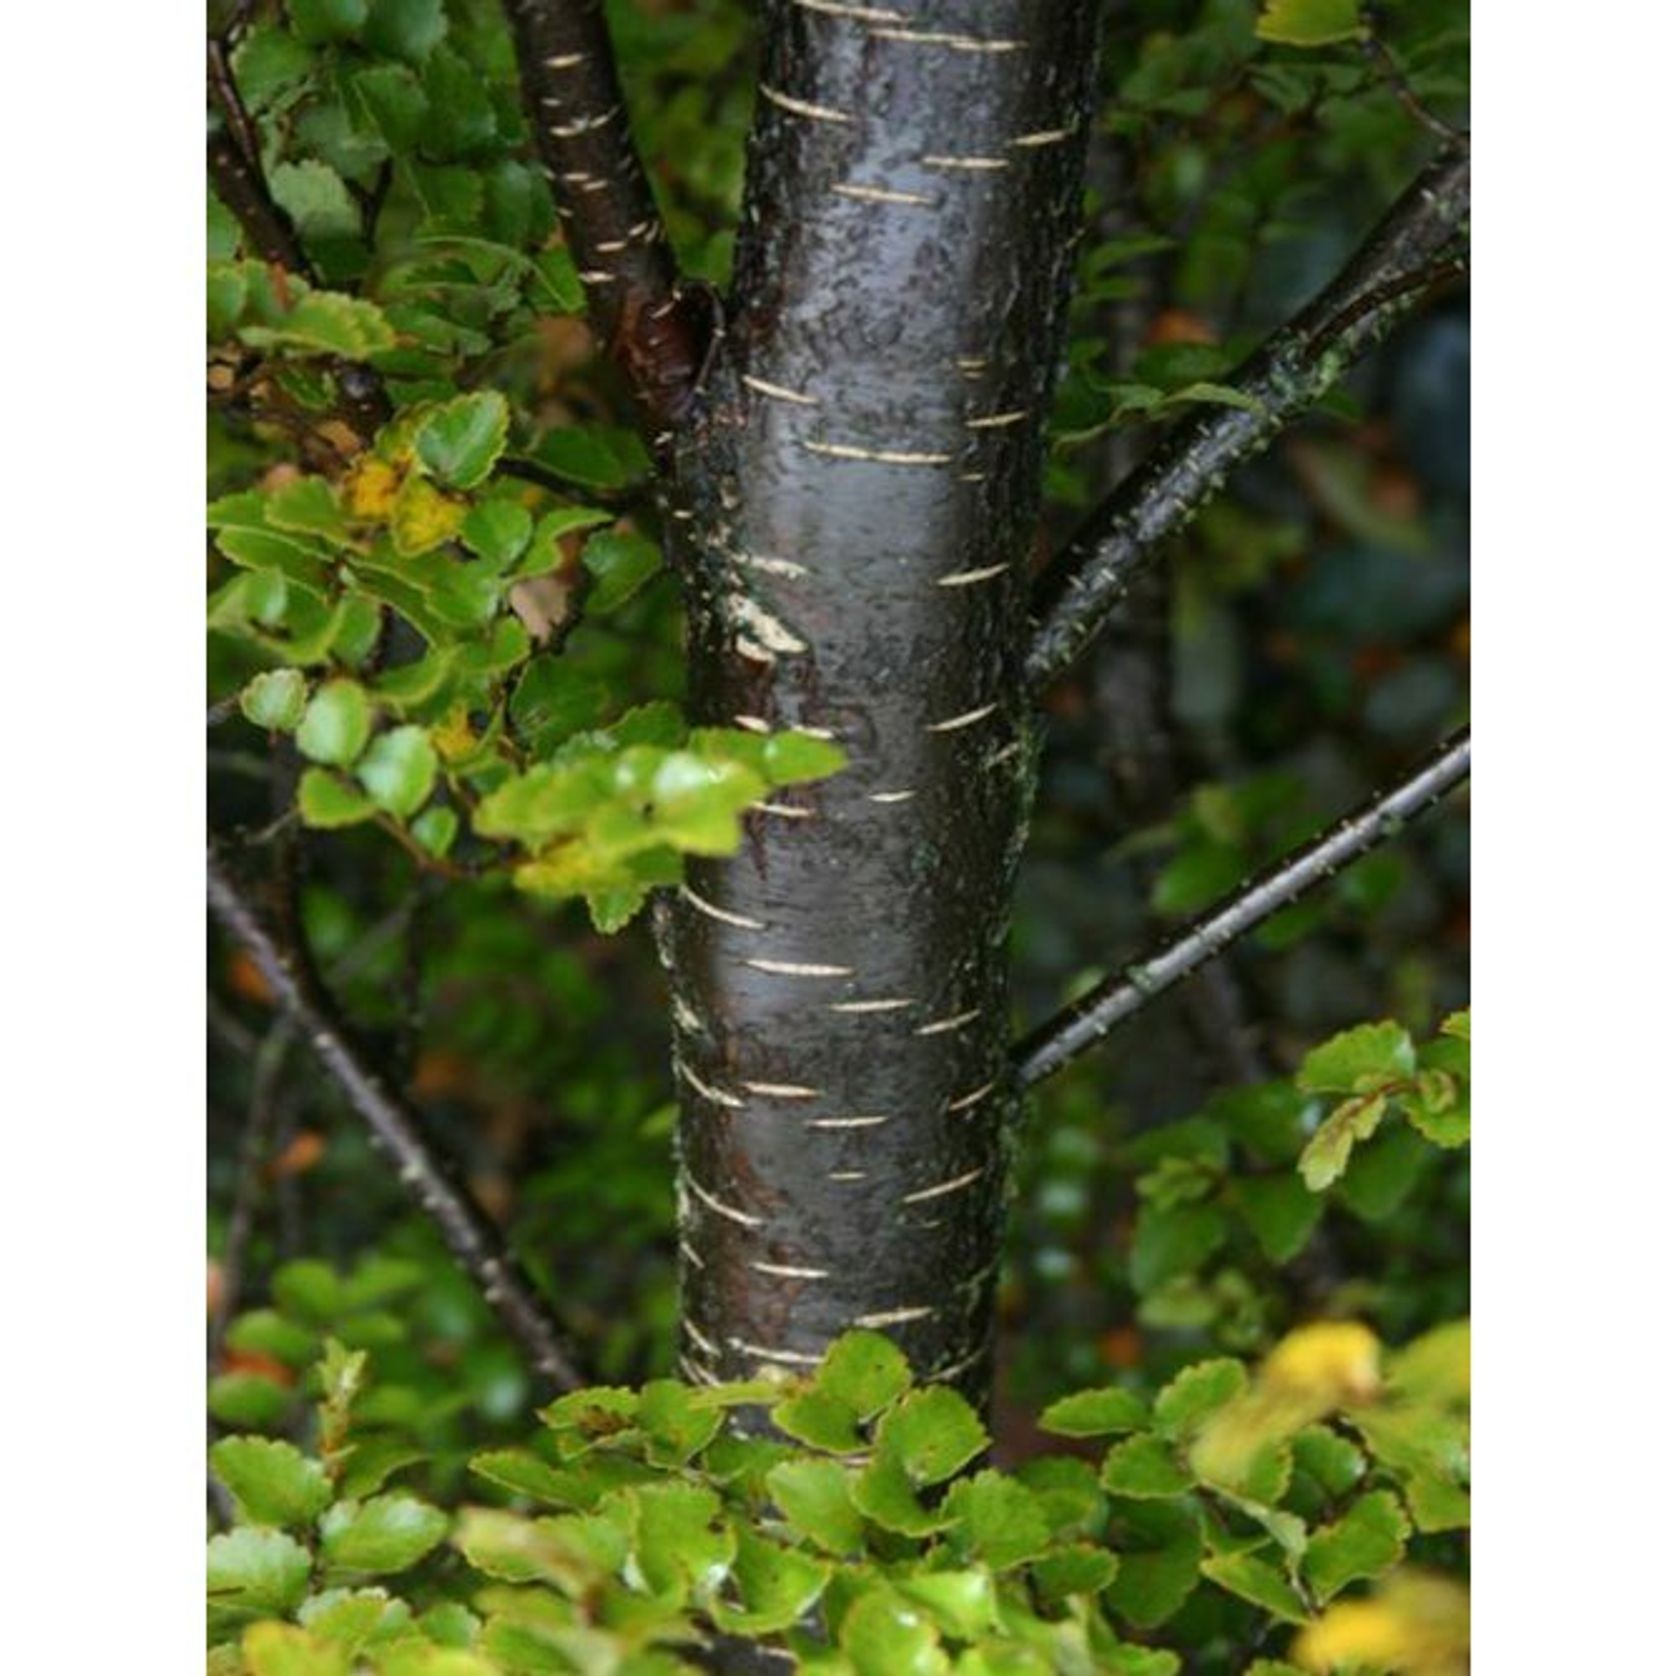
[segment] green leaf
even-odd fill
[[[346,519],[333,485],[323,478],[310,476],[295,479],[270,492],[265,499],[265,522],[272,528],[306,534],[317,534],[334,541],[342,540],[346,531]]]
[[[421,62],[446,35],[447,23],[443,0],[373,0],[364,33],[367,44],[380,53],[414,62]]]
[[[1163,1498],[1177,1496],[1192,1487],[1193,1479],[1176,1461],[1168,1445],[1161,1438],[1138,1436],[1115,1444],[1106,1455],[1101,1472],[1101,1485],[1112,1494],[1135,1498]]]
[[[1251,1229],[1266,1257],[1274,1263],[1286,1263],[1305,1248],[1324,1211],[1324,1202],[1294,1175],[1246,1177],[1231,1183],[1231,1196],[1236,1212]]]
[[[859,1597],[845,1615],[840,1630],[840,1644],[852,1663],[857,1676],[941,1676],[950,1669],[948,1658],[940,1649],[938,1630],[928,1613],[909,1604],[891,1589],[878,1587]]]
[[[266,172],[271,193],[303,238],[355,238],[361,231],[360,212],[342,177],[333,168],[315,159],[279,163]]]
[[[787,1629],[797,1622],[821,1596],[830,1577],[830,1567],[822,1561],[743,1530],[738,1534],[733,1576],[743,1603],[742,1609],[719,1603],[710,1610],[720,1628],[731,1633],[759,1635]]]
[[[806,733],[793,731],[773,734],[763,741],[762,759],[764,770],[772,783],[778,786],[823,779],[838,772],[846,766],[847,757],[841,746]]]
[[[840,1463],[831,1459],[805,1458],[780,1463],[767,1473],[767,1488],[787,1522],[800,1535],[830,1553],[848,1556],[860,1551],[863,1539],[863,1524],[850,1500],[851,1473]]]
[[[1302,1561],[1302,1573],[1320,1602],[1326,1603],[1353,1581],[1378,1577],[1402,1559],[1411,1526],[1395,1493],[1381,1489],[1360,1497],[1340,1520],[1311,1534]]]
[[[586,304],[586,296],[573,260],[563,247],[553,247],[537,253],[532,260],[534,300],[538,307],[573,314],[582,312]]]
[[[349,1676],[352,1660],[351,1649],[296,1626],[274,1622],[251,1625],[241,1640],[242,1664],[238,1667],[242,1676]]]
[[[221,1439],[210,1451],[211,1468],[234,1497],[244,1518],[253,1524],[284,1526],[304,1526],[320,1514],[332,1499],[332,1488],[322,1465],[285,1441],[242,1436]]]
[[[995,1581],[986,1570],[975,1569],[925,1572],[897,1577],[894,1581],[898,1593],[914,1605],[928,1611],[944,1634],[964,1640],[977,1640],[996,1626],[998,1609]]]
[[[908,1390],[913,1377],[906,1357],[898,1346],[885,1335],[871,1330],[854,1330],[841,1335],[826,1352],[813,1380],[821,1394],[840,1399],[859,1420],[871,1419]]]
[[[1365,38],[1368,32],[1362,22],[1358,0],[1265,0],[1264,8],[1257,22],[1256,33],[1260,40],[1301,47],[1312,47]]]
[[[298,809],[305,825],[319,829],[335,829],[350,826],[372,818],[377,811],[375,803],[356,786],[335,773],[321,768],[309,768],[301,775],[298,786]]]
[[[416,453],[431,475],[449,487],[462,490],[475,487],[489,476],[505,445],[510,416],[506,398],[497,391],[480,391],[448,401],[425,416],[413,436]]]
[[[814,1388],[789,1398],[774,1407],[771,1416],[774,1425],[788,1436],[808,1447],[836,1454],[849,1454],[860,1450],[865,1444],[858,1427],[858,1416],[853,1406],[841,1397]]]
[[[640,1486],[630,1493],[638,1515],[633,1549],[640,1568],[653,1591],[684,1590],[732,1563],[736,1550],[736,1538],[732,1528],[721,1521],[721,1500],[712,1491],[693,1484],[671,1481]]]
[[[1122,1552],[1117,1576],[1108,1591],[1108,1599],[1128,1623],[1150,1630],[1175,1615],[1198,1584],[1203,1546],[1197,1512],[1189,1501],[1143,1501],[1120,1503],[1114,1514],[1113,1545]]]
[[[534,526],[532,515],[522,504],[509,499],[493,499],[480,502],[472,508],[460,527],[460,536],[471,551],[500,568],[509,567],[529,545]]]
[[[707,1445],[719,1431],[724,1417],[721,1408],[706,1401],[702,1393],[677,1380],[654,1380],[642,1388],[635,1416],[648,1439],[647,1457],[652,1463],[667,1466],[682,1466]]]
[[[1246,1392],[1247,1380],[1243,1365],[1229,1358],[1220,1358],[1189,1366],[1159,1393],[1154,1405],[1154,1416],[1159,1430],[1170,1438],[1178,1438],[1193,1432],[1210,1416]]]
[[[449,1515],[412,1496],[399,1492],[380,1495],[360,1503],[344,1502],[332,1507],[320,1521],[322,1558],[331,1566],[344,1570],[382,1574],[404,1571],[437,1546],[449,1532]]]
[[[294,348],[306,353],[329,354],[359,361],[396,346],[395,332],[381,310],[369,301],[332,292],[311,291],[301,296],[291,308],[262,323],[243,326],[239,336],[254,348]]]
[[[970,1404],[956,1392],[945,1386],[933,1386],[913,1391],[885,1415],[876,1432],[875,1447],[880,1454],[888,1454],[900,1462],[910,1479],[918,1486],[939,1483],[951,1477],[985,1448],[989,1437]]]
[[[510,718],[515,732],[535,756],[545,756],[569,736],[599,723],[607,702],[606,688],[595,676],[585,673],[582,667],[558,656],[544,655],[531,660],[520,674],[510,702]]]
[[[1124,1389],[1112,1388],[1084,1391],[1056,1400],[1042,1414],[1038,1423],[1042,1430],[1056,1435],[1074,1437],[1100,1436],[1135,1431],[1147,1425],[1150,1413],[1143,1399]]]
[[[207,1404],[211,1416],[227,1425],[267,1429],[275,1427],[287,1416],[291,1403],[291,1395],[285,1387],[260,1374],[245,1370],[217,1375],[208,1385]]]
[[[1131,1279],[1137,1291],[1144,1293],[1152,1291],[1174,1276],[1194,1271],[1223,1244],[1228,1229],[1220,1211],[1207,1204],[1192,1204],[1164,1210],[1152,1205],[1144,1205],[1137,1219],[1129,1262]]]
[[[330,41],[353,39],[367,19],[368,0],[288,0],[287,9],[298,38],[315,45]]]
[[[318,1342],[315,1334],[271,1309],[257,1309],[240,1314],[229,1325],[226,1336],[227,1347],[233,1350],[268,1356],[294,1369],[301,1369],[318,1355]]]
[[[999,1573],[1046,1555],[1052,1539],[1049,1523],[1038,1498],[1027,1487],[991,1469],[958,1481],[945,1500],[944,1511],[955,1516],[949,1535],[969,1558],[979,1560]]]
[[[656,544],[637,532],[602,531],[590,537],[583,550],[582,563],[596,583],[588,601],[591,610],[611,612],[636,594],[662,568],[662,556]]]
[[[410,834],[427,854],[439,859],[445,858],[449,854],[458,832],[459,816],[451,807],[437,806],[424,811],[411,823]]]
[[[1301,1625],[1308,1621],[1308,1616],[1296,1593],[1280,1569],[1247,1552],[1206,1557],[1201,1567],[1203,1575],[1229,1592],[1255,1605],[1273,1617],[1290,1624]]]
[[[1412,1077],[1417,1064],[1413,1041],[1399,1024],[1388,1022],[1361,1025],[1337,1035],[1307,1054],[1295,1077],[1297,1086],[1306,1093],[1352,1094],[1365,1092]]]
[[[437,776],[437,755],[424,728],[408,724],[379,734],[356,767],[357,776],[378,807],[404,820],[416,812],[430,797]]]
[[[1317,1481],[1329,1499],[1342,1498],[1360,1481],[1366,1470],[1365,1458],[1352,1442],[1323,1425],[1310,1425],[1295,1435],[1291,1444],[1296,1470]]]
[[[265,1614],[285,1616],[301,1601],[307,1589],[311,1568],[309,1553],[297,1540],[279,1531],[253,1526],[244,1526],[211,1538],[208,1544],[206,1586],[212,1604]]]
[[[1031,1581],[1036,1592],[1051,1603],[1073,1595],[1095,1595],[1108,1588],[1116,1577],[1119,1567],[1118,1557],[1087,1542],[1072,1546],[1057,1549],[1031,1566]]]
[[[287,668],[258,674],[244,688],[239,697],[240,710],[251,723],[266,729],[289,732],[294,729],[302,718],[307,697],[307,682],[299,671]]]
[[[342,678],[326,682],[309,701],[297,731],[297,744],[302,753],[313,762],[342,767],[352,766],[367,744],[372,724],[372,709],[366,693],[357,683]]]

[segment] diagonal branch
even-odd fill
[[[237,221],[253,254],[313,284],[315,275],[290,218],[273,198],[261,173],[259,144],[254,126],[237,90],[223,41],[213,37],[208,41],[208,87],[223,124],[208,136],[208,169],[215,192]]]
[[[208,896],[215,917],[247,950],[280,1003],[379,1144],[393,1160],[401,1181],[437,1228],[450,1252],[466,1271],[543,1383],[562,1391],[582,1384],[565,1342],[565,1335],[538,1294],[532,1289],[492,1223],[456,1181],[449,1167],[435,1155],[412,1108],[385,1084],[348,1033],[301,950],[282,948],[212,847],[208,862]]]
[[[612,359],[623,369],[638,401],[653,420],[666,423],[680,412],[699,370],[704,335],[697,291],[684,297],[672,251],[633,140],[600,0],[503,0],[515,41],[528,110],[560,219],[588,297],[591,322]]]
[[[1448,259],[1464,234],[1470,202],[1470,163],[1466,150],[1453,147],[1441,151],[1402,195],[1334,280],[1244,363],[1229,381],[1250,405],[1213,408],[1174,431],[1098,506],[1040,579],[1035,600],[1036,629],[1025,664],[1028,686],[1038,694],[1076,658],[1107,614],[1119,603],[1135,573],[1152,559],[1165,540],[1186,526],[1234,468],[1263,449],[1281,429],[1307,411],[1334,385],[1349,365],[1410,311],[1433,280],[1453,269]]]
[[[1470,766],[1470,733],[1464,729],[1451,736],[1405,780],[1367,802],[1322,835],[1288,854],[1245,886],[1226,897],[1152,953],[1102,982],[1095,990],[1045,1022],[1014,1046],[1013,1059],[1017,1080],[1025,1088],[1047,1077],[1229,946],[1236,939],[1337,872],[1341,868],[1393,836],[1467,777]]]

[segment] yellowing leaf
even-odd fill
[[[387,462],[372,455],[363,455],[344,481],[344,500],[352,516],[361,520],[382,521],[390,515],[400,481],[398,471]]]
[[[1318,1322],[1296,1330],[1282,1339],[1263,1364],[1261,1379],[1270,1388],[1290,1389],[1322,1398],[1334,1405],[1368,1401],[1378,1396],[1381,1388],[1379,1339],[1368,1327],[1358,1322]]]
[[[423,478],[413,474],[405,481],[395,495],[390,512],[390,530],[397,552],[407,557],[414,557],[431,550],[454,536],[466,516],[466,507],[448,497]]]
[[[1337,1603],[1299,1633],[1289,1657],[1304,1670],[1324,1676],[1345,1669],[1365,1667],[1402,1676],[1467,1676],[1470,1650],[1470,1604],[1466,1590],[1450,1578],[1411,1570],[1396,1573],[1372,1599]]]

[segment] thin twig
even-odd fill
[[[216,1364],[228,1324],[237,1309],[243,1280],[244,1258],[255,1223],[264,1170],[275,1149],[275,1135],[280,1106],[276,1093],[286,1057],[295,1035],[290,1018],[275,1020],[257,1048],[252,1066],[250,1099],[239,1150],[234,1191],[220,1257],[220,1291],[209,1323],[209,1359],[212,1367]]]
[[[208,896],[213,912],[224,928],[246,948],[280,1005],[291,1018],[378,1144],[391,1158],[402,1181],[543,1382],[559,1389],[573,1389],[582,1383],[558,1322],[527,1280],[493,1224],[457,1182],[453,1172],[433,1150],[412,1107],[385,1083],[346,1029],[301,949],[281,947],[212,847],[208,860]]]
[[[1437,116],[1422,102],[1414,91],[1390,47],[1369,27],[1361,42],[1362,54],[1387,89],[1413,120],[1449,145],[1464,144],[1468,136],[1464,132]]]
[[[1050,1075],[1229,946],[1237,938],[1327,879],[1353,860],[1399,833],[1405,825],[1464,780],[1470,769],[1470,733],[1464,729],[1451,736],[1414,772],[1226,897],[1153,952],[1105,980],[1089,994],[1046,1021],[1015,1046],[1012,1057],[1018,1082],[1025,1088]]]
[[[1026,684],[1038,694],[1074,660],[1122,598],[1133,575],[1156,556],[1165,541],[1188,525],[1235,467],[1259,453],[1282,428],[1309,410],[1339,379],[1347,367],[1411,310],[1421,292],[1414,275],[1429,275],[1438,256],[1458,243],[1469,212],[1470,166],[1466,152],[1454,147],[1441,153],[1415,180],[1334,280],[1244,363],[1228,380],[1243,403],[1210,408],[1170,433],[1095,510],[1041,578],[1033,606],[1038,625],[1026,661]],[[1342,318],[1343,326],[1325,335],[1322,328]]]
[[[590,320],[607,351],[623,370],[654,429],[680,414],[701,365],[708,311],[696,288],[683,287],[651,187],[635,148],[603,8],[596,0],[504,0],[516,47],[527,107],[565,236],[588,297]]]

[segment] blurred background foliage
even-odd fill
[[[1467,651],[1467,300],[1443,288],[1310,419],[1231,484],[1052,701],[1040,799],[1014,926],[1019,1021],[1035,1018],[1411,761],[1466,711]],[[1466,1310],[1466,1159],[1389,1125],[1322,1198],[1297,1202],[1295,1157],[1319,1109],[1288,1080],[1305,1049],[1355,1020],[1389,1016],[1423,1036],[1467,998],[1467,814],[1457,798],[1057,1080],[1035,1103],[1021,1154],[995,1427],[1004,1460],[1037,1447],[1020,1415],[1060,1391],[1116,1377],[1160,1380],[1195,1356],[1262,1353],[1290,1321],[1353,1314],[1395,1343]],[[290,814],[295,757],[236,714],[210,736],[211,823],[263,853],[290,844],[301,853],[300,915],[323,971],[552,1297],[602,1380],[633,1383],[673,1368],[672,1093],[659,976],[646,927],[600,936],[580,904],[533,901],[500,878],[446,878],[372,824],[319,836]],[[1457,0],[1417,0],[1374,16],[1389,63],[1351,43],[1304,49],[1259,40],[1254,0],[1125,0],[1107,19],[1079,289],[1052,445],[1044,556],[1168,424],[1323,283],[1436,143],[1389,79],[1450,121],[1465,115],[1466,21]],[[540,175],[529,165],[508,40],[491,0],[293,0],[255,6],[233,67],[262,134],[270,176],[324,281],[376,298],[402,342],[380,365],[402,399],[487,383],[508,390],[535,422],[516,445],[630,529],[657,530],[621,393],[593,353]],[[212,1426],[283,1433],[305,1424],[305,1374],[327,1334],[367,1354],[387,1450],[424,1455],[430,1493],[448,1495],[467,1452],[519,1431],[531,1395],[516,1359],[276,1011],[248,959],[212,944],[209,1172]],[[609,6],[640,140],[684,264],[724,283],[753,89],[751,8],[728,0],[622,0]],[[566,626],[565,660],[622,708],[682,694],[681,616],[673,582],[657,574],[621,605]],[[233,355],[212,378],[211,494],[285,482],[316,394],[293,368],[259,423],[239,401],[246,366]],[[230,617],[210,635],[211,700],[223,706],[271,656]],[[232,257],[237,230],[212,200],[210,254]],[[212,553],[212,589],[233,573]]]

